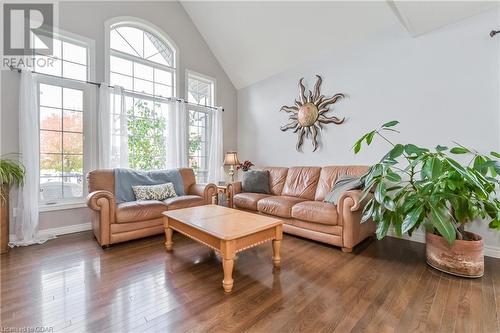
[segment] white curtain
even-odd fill
[[[222,108],[217,108],[216,110],[212,109],[210,113],[210,129],[210,143],[208,161],[208,182],[218,184],[218,182],[224,180],[223,157],[223,119]]]
[[[117,167],[128,168],[128,147],[127,124],[127,118],[124,93],[122,87],[116,86],[113,88],[109,88],[107,83],[101,83],[99,90],[98,127],[98,160],[97,164],[98,168],[113,168]]]
[[[39,235],[39,211],[38,207],[39,193],[39,143],[38,100],[37,85],[35,75],[28,70],[23,70],[21,74],[20,87],[19,114],[19,141],[20,161],[25,166],[26,174],[23,185],[19,187],[17,195],[17,215],[14,220],[14,239],[10,239],[9,246],[25,246],[37,243],[42,243],[54,236],[45,236],[42,239]]]
[[[185,103],[182,101],[174,101],[167,103],[167,149],[166,164],[167,168],[173,168],[188,167],[188,150],[187,146],[188,136],[187,129],[188,125],[187,120],[188,112]]]

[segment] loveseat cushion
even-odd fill
[[[183,195],[185,196],[181,196],[169,198],[163,201],[166,204],[167,208],[166,210],[172,210],[191,207],[204,205],[205,201],[203,197],[195,195]]]
[[[292,207],[296,204],[306,200],[295,197],[283,196],[270,196],[262,199],[258,201],[257,205],[258,211],[262,213],[285,218],[290,218],[291,216]]]
[[[269,196],[268,194],[254,193],[246,192],[242,192],[244,193],[239,193],[233,196],[233,205],[237,207],[237,208],[257,211],[257,205],[258,201]]]
[[[337,225],[338,215],[336,206],[330,203],[314,201],[306,201],[295,204],[292,208],[292,218],[305,221],[330,225]]]
[[[116,211],[116,223],[125,223],[132,222],[149,220],[163,217],[161,213],[167,210],[167,206],[164,202],[153,200],[148,200],[146,201],[134,201],[122,203],[117,204]]]
[[[319,167],[293,167],[288,169],[287,178],[281,195],[301,198],[307,200],[314,200],[316,189],[320,174],[321,168]]]

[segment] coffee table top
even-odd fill
[[[278,219],[238,210],[216,205],[206,205],[167,211],[163,212],[163,215],[172,219],[201,230],[219,239],[230,240],[245,236],[283,224],[283,221]]]

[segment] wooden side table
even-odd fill
[[[218,205],[220,204],[219,199],[219,194],[225,195],[227,204],[229,203],[231,193],[228,191],[228,186],[226,185],[217,185],[217,192],[215,196],[215,201],[214,203]]]

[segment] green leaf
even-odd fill
[[[423,211],[423,206],[421,205],[413,209],[408,213],[403,221],[402,226],[402,230],[401,230],[403,234],[407,232],[414,227]]]
[[[389,197],[387,195],[384,199],[384,206],[389,210],[393,212],[396,210],[396,206],[395,202]]]
[[[402,155],[404,151],[404,146],[401,144],[396,144],[391,150],[389,153],[389,155],[391,159],[395,159]]]
[[[359,152],[361,148],[361,141],[360,141],[356,142],[356,143],[354,147],[354,152],[355,154],[359,153]]]
[[[456,238],[456,234],[454,226],[450,219],[450,217],[447,212],[446,208],[440,207],[436,207],[433,205],[430,206],[431,212],[431,218],[432,216],[431,222],[433,226],[434,226],[441,236],[445,238],[451,245]]]
[[[392,127],[400,123],[398,122],[400,121],[393,120],[395,121],[390,121],[382,125],[382,127],[388,128],[386,127]]]
[[[377,223],[376,234],[378,240],[382,239],[386,236],[390,223],[390,221],[386,219],[383,220]]]
[[[500,153],[494,152],[496,151],[491,151],[490,154],[495,157],[498,158],[500,158]]]
[[[384,198],[386,195],[386,188],[384,183],[382,182],[380,182],[377,186],[375,190],[374,196],[376,201],[383,205],[384,202]]]
[[[387,172],[386,179],[392,182],[400,182],[402,179],[400,175],[390,170]]]
[[[444,151],[448,149],[448,147],[439,145],[437,145],[435,149],[436,149],[436,151],[440,152]]]
[[[428,149],[424,148],[417,147],[417,146],[412,144],[408,144],[406,145],[405,145],[404,149],[407,154],[411,155],[413,154],[420,155],[428,151]]]
[[[363,223],[369,220],[372,216],[375,204],[375,202],[373,199],[369,201],[369,202],[365,207],[363,211],[361,222],[362,223]]]
[[[377,131],[373,131],[369,133],[368,134],[366,137],[366,141],[367,145],[370,145],[376,132]]]
[[[467,149],[463,147],[453,147],[450,151],[451,153],[456,154],[462,154],[469,153],[471,152]]]

